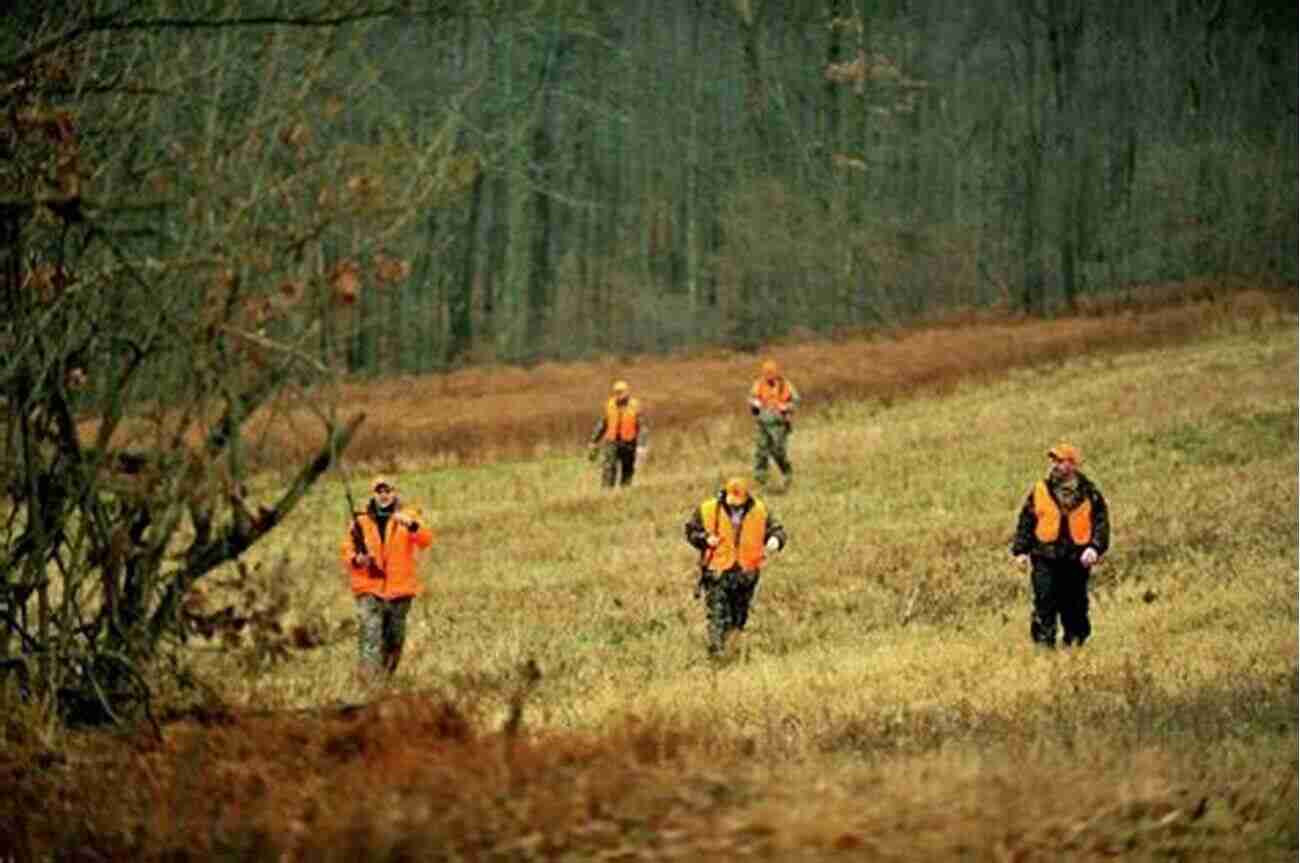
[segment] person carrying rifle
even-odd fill
[[[367,681],[396,672],[405,641],[405,622],[413,598],[423,591],[415,567],[417,552],[430,546],[433,538],[431,529],[423,524],[418,511],[401,507],[397,486],[385,476],[378,476],[371,483],[372,495],[364,513],[354,513],[342,544],[342,561],[357,605],[359,648],[358,676]]]
[[[640,400],[631,397],[629,384],[621,379],[612,384],[611,394],[595,427],[588,445],[590,457],[594,459],[598,453],[602,455],[602,485],[608,488],[631,483],[638,461],[643,460],[648,450],[648,427]]]
[[[1062,625],[1064,645],[1083,645],[1091,633],[1089,615],[1088,584],[1090,572],[1109,548],[1110,528],[1107,502],[1097,487],[1077,469],[1083,459],[1078,447],[1062,442],[1048,450],[1050,465],[1047,476],[1034,483],[1020,511],[1010,550],[1014,562],[1030,573],[1033,598],[1030,633],[1034,643],[1050,648],[1055,647],[1058,616]]]
[[[760,376],[752,383],[748,405],[756,421],[755,451],[753,474],[755,482],[762,486],[766,484],[769,460],[775,461],[783,476],[783,490],[788,490],[793,482],[792,467],[787,454],[788,440],[792,430],[791,416],[801,400],[798,391],[781,373],[776,362],[769,359],[762,363]]]
[[[761,500],[751,495],[747,481],[739,476],[727,481],[722,491],[702,502],[685,524],[685,537],[688,543],[700,551],[700,577],[697,593],[703,592],[707,609],[709,654],[714,657],[722,655],[747,622],[751,602],[768,555],[782,551],[787,541],[784,528]]]

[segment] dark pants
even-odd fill
[[[623,485],[630,484],[635,472],[636,453],[637,443],[633,442],[614,442],[606,443],[602,466],[602,484],[607,487],[613,487],[617,483]]]
[[[759,578],[759,572],[745,572],[736,567],[720,574],[706,573],[702,580],[708,616],[709,653],[714,654],[721,653],[725,647],[727,636],[733,631],[743,630],[748,618],[750,606]]]
[[[1091,633],[1089,614],[1088,588],[1089,570],[1076,560],[1055,560],[1032,556],[1031,582],[1033,593],[1033,609],[1031,619],[1030,634],[1034,642],[1049,647],[1055,647],[1058,617],[1063,631],[1063,643],[1082,645]]]

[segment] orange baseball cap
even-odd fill
[[[777,376],[779,372],[779,368],[777,364],[774,360],[769,359],[763,362],[761,366],[761,372],[764,376],[769,378]]]
[[[727,503],[734,506],[743,504],[749,497],[749,486],[747,480],[741,477],[734,477],[726,481],[725,488],[725,498]]]
[[[1082,464],[1082,455],[1080,450],[1073,445],[1065,442],[1060,442],[1049,449],[1047,453],[1048,457],[1054,460],[1061,461],[1069,461],[1076,465]]]

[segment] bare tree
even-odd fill
[[[0,325],[0,429],[0,666],[71,720],[117,719],[146,707],[158,656],[186,631],[182,603],[195,583],[269,535],[346,447],[363,416],[340,420],[326,385],[336,372],[340,334],[350,329],[358,299],[404,280],[410,268],[388,245],[426,205],[461,193],[466,177],[452,148],[457,114],[450,98],[437,125],[418,134],[396,122],[357,140],[346,121],[352,108],[383,76],[354,34],[392,12],[376,5],[232,4],[229,15],[208,4],[160,1],[152,4],[62,4],[63,10],[17,17],[6,24],[0,69],[0,289],[7,313]],[[261,465],[244,432],[254,414],[273,417],[277,403],[288,397],[315,407],[320,420],[318,454],[283,477],[262,503],[248,500],[248,479]]]

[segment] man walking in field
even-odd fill
[[[725,652],[728,642],[743,629],[747,621],[751,602],[768,555],[782,550],[787,543],[785,530],[762,501],[750,494],[747,480],[736,477],[727,481],[722,491],[706,500],[696,509],[685,525],[685,539],[701,553],[700,587],[706,600],[708,623],[708,649],[711,656],[717,657]]]
[[[789,489],[793,479],[791,466],[787,453],[788,440],[792,430],[791,417],[801,398],[793,385],[782,375],[775,361],[769,359],[763,362],[760,375],[751,386],[749,402],[751,413],[756,419],[755,451],[753,477],[760,486],[766,484],[769,460],[775,461],[783,476],[785,490]]]
[[[1055,646],[1058,616],[1062,625],[1064,645],[1082,645],[1091,633],[1088,603],[1088,584],[1090,571],[1109,547],[1109,522],[1107,502],[1095,485],[1078,470],[1083,458],[1078,448],[1063,442],[1048,450],[1050,467],[1047,476],[1034,485],[1022,506],[1010,551],[1017,565],[1030,571],[1033,600],[1030,633],[1034,642],[1049,648]]]
[[[359,627],[359,677],[368,682],[383,674],[392,675],[396,670],[404,647],[406,618],[413,598],[422,591],[415,565],[417,552],[430,546],[433,538],[431,529],[423,524],[417,511],[401,507],[396,485],[386,477],[378,476],[371,483],[372,496],[364,513],[356,513],[342,544],[342,561],[356,601]]]
[[[621,379],[612,384],[611,394],[595,427],[589,443],[589,451],[593,459],[598,453],[602,455],[602,485],[608,488],[631,483],[638,461],[643,459],[648,449],[648,426],[639,400],[631,397],[629,384]]]

